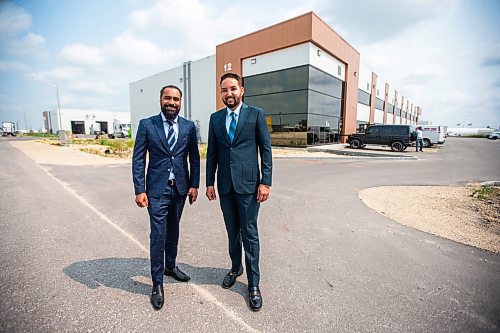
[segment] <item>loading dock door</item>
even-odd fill
[[[97,121],[95,122],[99,124],[100,131],[103,133],[107,133],[106,134],[110,133],[108,131],[108,123],[105,121]]]
[[[84,121],[71,121],[71,130],[73,134],[85,134],[85,128]]]

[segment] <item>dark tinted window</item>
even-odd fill
[[[392,135],[392,130],[391,126],[383,126],[385,127],[380,127],[380,131],[379,134],[382,135]]]
[[[406,135],[410,132],[409,131],[408,127],[404,126],[394,126],[393,133],[393,135]]]
[[[307,113],[308,97],[308,93],[307,89],[302,91],[285,92],[256,96],[248,96],[244,98],[245,104],[256,106],[262,108],[267,115],[295,113]]]
[[[400,108],[396,108],[396,114],[397,116],[401,116],[401,109]]]
[[[378,98],[376,98],[376,109],[383,110],[384,101]]]
[[[282,92],[308,89],[309,66],[304,66],[256,75],[244,78],[245,96],[249,96],[267,94],[278,92]]]
[[[368,129],[367,130],[367,134],[374,135],[380,134],[379,133],[379,129],[381,129],[377,126],[373,126],[375,127],[372,127]]]
[[[312,91],[309,91],[308,109],[310,114],[318,114],[330,116],[341,117],[341,101],[340,99]]]
[[[371,95],[363,90],[359,89],[358,90],[358,103],[363,104],[369,106],[370,104],[370,97]]]
[[[387,106],[387,112],[391,114],[393,114],[394,110],[394,106],[392,104],[388,103]]]
[[[325,73],[313,67],[309,67],[309,89],[338,98],[342,98],[343,85],[342,81],[335,77]]]

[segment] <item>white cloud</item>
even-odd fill
[[[21,56],[28,55],[33,56],[40,51],[45,42],[45,38],[40,35],[36,34],[30,32],[20,40],[13,40],[8,43],[8,53],[14,55]]]
[[[59,67],[61,68],[56,68],[48,71],[44,71],[35,73],[31,73],[24,76],[27,79],[31,79],[43,81],[47,81],[54,84],[59,85],[59,81],[71,82],[80,78],[85,72],[83,69],[76,67]]]
[[[21,62],[15,61],[0,61],[0,72],[25,72],[29,69],[27,65]]]
[[[140,38],[129,32],[122,34],[114,39],[112,45],[106,47],[106,53],[115,59],[120,60],[132,65],[158,65],[167,62],[181,53],[180,51],[173,49],[168,49],[164,50],[150,40]]]
[[[99,94],[103,95],[110,94],[114,92],[105,82],[88,80],[84,81],[80,80],[68,85],[68,89],[73,92],[82,93]]]
[[[81,44],[72,44],[64,47],[60,54],[61,57],[64,61],[78,65],[88,66],[92,66],[101,65],[105,62],[102,52],[99,48],[91,47]]]
[[[17,7],[11,3],[3,0],[0,4],[0,35],[5,36],[12,36],[29,29],[32,23],[32,19],[31,15],[26,12],[23,7]]]

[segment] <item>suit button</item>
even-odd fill
[[[166,170],[168,171],[172,170],[170,169],[170,168]]]

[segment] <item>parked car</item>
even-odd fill
[[[415,127],[411,125],[375,125],[367,127],[365,133],[359,133],[348,135],[348,142],[351,148],[362,148],[368,145],[375,145],[390,146],[393,151],[403,151],[408,147],[412,145],[412,141],[416,141]]]
[[[486,136],[488,139],[492,139],[495,140],[500,138],[500,131],[496,131]]]

